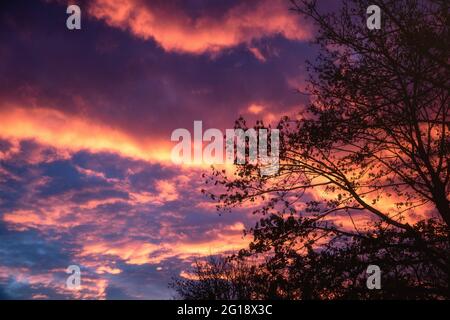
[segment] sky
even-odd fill
[[[202,121],[204,128],[233,129],[235,119],[242,115],[251,123],[259,119],[272,124],[283,115],[294,115],[302,110],[307,102],[296,90],[305,85],[306,72],[305,60],[314,58],[315,48],[310,42],[314,34],[313,28],[290,8],[289,0],[222,1],[184,0],[108,0],[74,1],[81,9],[81,30],[68,30],[66,24],[68,3],[64,1],[18,1],[1,1],[0,8],[0,299],[171,299],[175,293],[167,286],[172,277],[185,277],[193,261],[208,255],[234,252],[244,247],[251,239],[243,235],[244,228],[252,226],[255,220],[248,206],[219,216],[214,204],[200,193],[205,184],[201,176],[208,168],[204,166],[182,166],[172,163],[169,153],[174,144],[169,137],[177,127],[192,131],[194,119]],[[81,288],[75,291],[66,287],[66,267],[77,264],[81,270]]]

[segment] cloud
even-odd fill
[[[135,158],[148,160],[169,161],[170,157],[170,142],[164,141],[157,142],[153,140],[152,143],[137,140],[126,133],[106,125],[95,123],[87,119],[80,116],[69,116],[57,110],[41,108],[26,109],[12,107],[9,109],[0,109],[0,117],[2,121],[0,128],[0,137],[11,139],[33,139],[42,144],[47,144],[60,149],[67,149],[71,151],[89,150],[92,151],[112,151],[122,155]]]
[[[279,0],[246,1],[237,3],[218,14],[212,16],[208,11],[199,11],[195,17],[189,14],[182,5],[182,1],[171,2],[161,1],[152,1],[147,3],[137,0],[97,0],[90,4],[89,11],[90,15],[105,22],[110,26],[128,30],[135,36],[146,40],[151,38],[158,43],[164,50],[192,54],[213,53],[245,43],[249,44],[253,41],[261,38],[279,35],[291,40],[307,40],[310,36],[310,32],[306,25],[300,21],[299,16],[289,11],[289,6],[287,2]],[[262,55],[254,55],[260,60]]]
[[[261,50],[256,47],[250,47],[249,50],[255,57],[257,59],[262,62],[266,62],[267,59],[266,58],[262,53]]]
[[[248,108],[248,112],[252,113],[253,114],[257,114],[261,113],[264,109],[264,106],[257,104],[251,104]]]
[[[52,143],[63,151],[65,143],[70,148],[121,150],[128,155],[150,158],[164,154],[165,148],[170,142],[170,133],[177,128],[191,128],[194,120],[203,120],[205,127],[229,128],[240,115],[242,110],[254,102],[264,105],[266,113],[282,114],[286,109],[299,104],[304,98],[293,91],[286,81],[304,71],[298,67],[314,51],[303,41],[289,40],[280,33],[243,43],[211,59],[210,55],[186,54],[173,54],[160,49],[156,41],[145,41],[117,28],[113,28],[87,14],[91,2],[81,3],[83,14],[82,31],[71,33],[63,26],[58,28],[58,21],[65,17],[60,14],[62,7],[51,2],[33,2],[17,1],[17,7],[0,14],[0,27],[3,31],[0,74],[0,114],[9,121],[19,108],[25,114],[10,123],[17,135],[35,136],[45,142]],[[161,15],[174,15],[172,7],[193,19],[208,17],[215,23],[237,8],[249,6],[249,16],[258,7],[284,6],[283,13],[297,21],[298,16],[288,10],[288,3],[274,1],[263,6],[261,1],[246,2],[238,1],[157,1],[146,4],[142,1],[136,2],[144,7],[166,12]],[[248,48],[256,48],[266,59],[266,63],[261,63]],[[107,51],[98,49],[99,44],[104,42],[112,44]],[[176,18],[164,22],[169,25],[178,23]],[[249,28],[244,33],[250,37],[254,30]],[[3,116],[11,112],[10,117]]]
[[[10,178],[15,180],[14,188],[21,191],[14,198],[0,204],[0,286],[15,298],[62,298],[71,296],[81,298],[144,297],[171,297],[166,287],[171,277],[188,268],[193,258],[239,250],[246,246],[249,239],[243,237],[242,230],[253,217],[242,212],[220,217],[206,204],[210,202],[200,194],[200,170],[173,168],[107,153],[93,153],[82,151],[63,158],[41,156],[54,154],[51,147],[22,142],[17,145],[4,143],[4,152],[11,152],[13,148],[16,156],[3,160],[0,175],[11,186]],[[77,263],[82,269],[83,289],[75,292],[65,289],[65,267]],[[140,280],[134,277],[132,266],[141,266]],[[0,185],[0,193],[4,191],[7,185]],[[143,280],[151,277],[151,286]],[[133,285],[128,284],[133,277]]]
[[[240,114],[257,117],[277,115],[300,100],[287,85],[286,80],[298,74],[297,64],[310,53],[304,40],[310,35],[300,18],[289,11],[285,1],[241,1],[153,0],[80,2],[84,13],[81,32],[70,32],[65,28],[64,1],[18,1],[7,4],[0,14],[0,27],[3,32],[0,71],[0,241],[0,298],[107,298],[122,297],[145,298],[169,298],[171,293],[166,286],[171,277],[187,269],[196,257],[236,250],[246,246],[248,238],[242,238],[242,229],[255,221],[246,208],[218,217],[213,203],[201,196],[201,167],[174,167],[170,161],[170,133],[177,128],[191,128],[194,120],[203,120],[205,128],[229,128]],[[65,289],[66,268],[70,263],[82,266],[83,290],[73,292]],[[253,104],[263,106],[262,110],[247,108]]]

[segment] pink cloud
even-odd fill
[[[190,16],[178,6],[171,4],[157,6],[153,4],[146,4],[138,0],[96,0],[89,6],[89,12],[91,16],[104,21],[110,26],[128,30],[135,36],[146,40],[151,38],[158,43],[164,50],[194,54],[199,54],[207,52],[213,53],[245,43],[249,44],[253,41],[265,37],[279,35],[291,40],[307,40],[310,35],[310,29],[300,21],[299,16],[289,11],[289,5],[286,1],[276,0],[246,1],[228,9],[217,18],[204,13],[194,18]]]
[[[257,47],[250,47],[249,50],[255,57],[257,59],[262,62],[266,62],[267,59],[266,58],[262,53]]]

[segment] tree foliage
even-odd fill
[[[344,1],[338,12],[323,13],[313,0],[292,0],[293,10],[313,21],[317,32],[315,43],[319,49],[317,60],[308,63],[309,77],[308,85],[301,90],[309,96],[310,103],[297,119],[284,118],[276,125],[281,132],[279,173],[274,176],[260,176],[260,165],[237,165],[233,176],[222,170],[214,170],[207,178],[207,182],[218,186],[220,191],[205,192],[218,202],[218,209],[226,211],[248,203],[255,205],[254,213],[260,216],[260,221],[248,231],[254,238],[249,248],[232,257],[250,268],[256,264],[246,262],[249,257],[265,257],[252,272],[246,272],[253,281],[268,281],[267,290],[254,291],[248,297],[299,299],[380,298],[450,298],[449,282],[450,262],[450,205],[450,133],[449,91],[450,85],[450,19],[448,1],[390,0],[377,1],[382,13],[382,26],[380,30],[369,30],[366,26],[366,8],[372,3],[362,0]],[[365,270],[368,264],[378,264],[383,272],[383,290],[369,292],[365,285]],[[245,120],[240,118],[235,125],[247,129]],[[254,128],[266,127],[261,121]]]

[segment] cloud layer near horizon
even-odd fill
[[[13,289],[16,283],[23,285],[30,284],[32,293],[39,292],[34,283],[30,283],[26,272],[45,282],[42,284],[60,295],[72,293],[64,287],[64,269],[71,264],[80,265],[89,280],[78,294],[82,298],[107,298],[106,290],[108,286],[122,286],[115,281],[134,266],[146,266],[147,273],[157,278],[159,273],[166,280],[155,288],[152,282],[147,291],[161,290],[161,297],[168,297],[167,283],[171,276],[176,276],[197,257],[240,249],[248,241],[243,238],[242,231],[251,218],[242,212],[220,218],[213,210],[213,205],[201,196],[201,172],[192,170],[182,171],[178,168],[124,158],[114,154],[82,152],[71,154],[62,154],[56,149],[43,146],[31,141],[23,141],[16,145],[2,141],[2,169],[0,173],[0,186],[2,220],[0,224],[0,236],[10,241],[2,241],[0,278],[13,282],[5,284],[12,297],[21,297],[20,290]],[[156,295],[138,295],[133,287],[121,287],[131,297],[159,297]],[[31,257],[25,250],[37,250]]]

